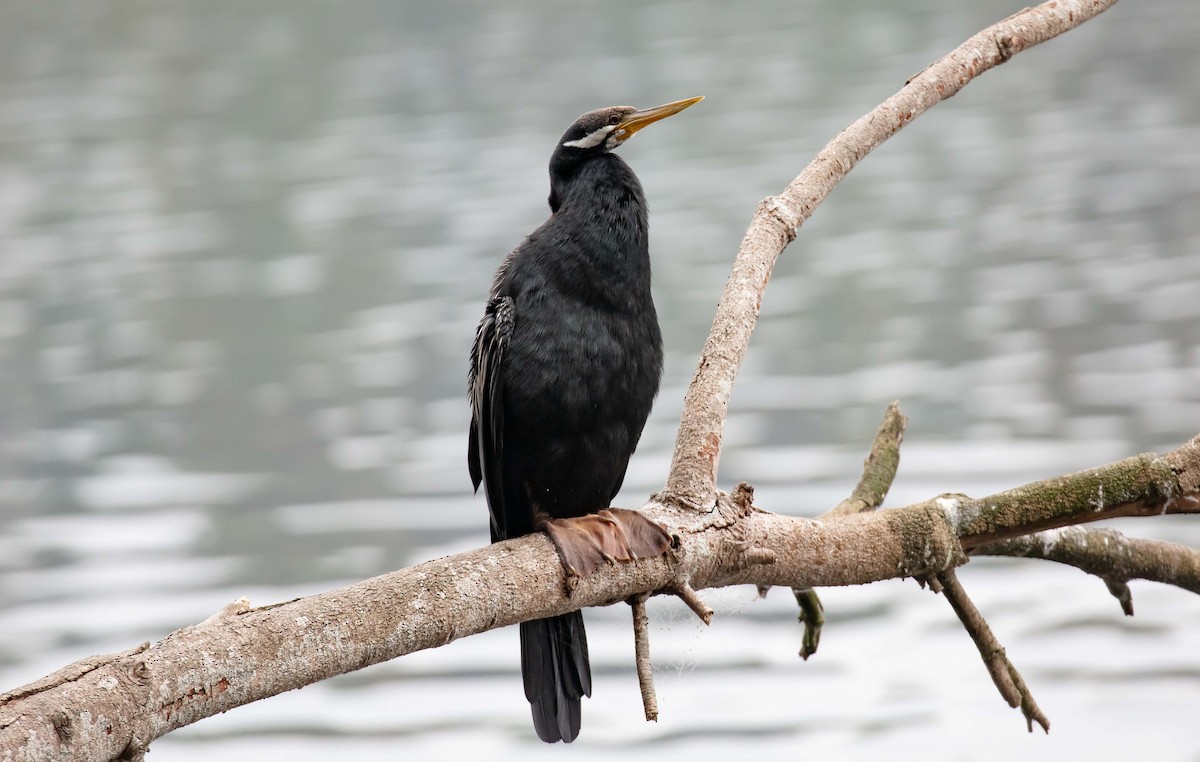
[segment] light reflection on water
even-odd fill
[[[203,618],[244,593],[258,604],[316,591],[486,541],[483,501],[470,497],[464,465],[464,359],[495,262],[545,216],[545,162],[553,142],[576,113],[609,102],[656,103],[703,92],[705,104],[622,149],[644,180],[653,210],[656,296],[669,345],[664,389],[619,502],[634,506],[663,480],[682,396],[730,261],[755,202],[784,185],[823,142],[946,49],[1017,6],[701,2],[569,8],[555,4],[260,3],[250,8],[183,2],[169,8],[59,2],[0,8],[0,379],[0,685],[21,683],[89,653],[117,650]],[[947,490],[980,494],[1180,442],[1200,431],[1200,217],[1198,10],[1182,0],[1153,7],[1128,4],[984,77],[868,158],[819,211],[779,264],[731,411],[723,478],[753,481],[766,507],[815,514],[845,494],[886,401],[901,397],[911,422],[895,504]],[[1099,584],[1067,569],[977,562],[962,574],[1056,723],[1050,739],[1029,739],[999,701],[942,602],[899,582],[827,594],[831,626],[815,660],[799,663],[788,595],[751,603],[749,590],[717,594],[719,621],[705,632],[668,603],[658,609],[661,723],[643,725],[629,667],[627,613],[617,608],[588,614],[599,679],[576,755],[705,757],[751,742],[757,754],[919,757],[934,737],[952,758],[1112,756],[1200,754],[1183,712],[1194,704],[1199,606],[1185,593],[1135,585],[1136,619],[1125,621]],[[515,635],[504,631],[470,639],[215,718],[154,745],[157,754],[184,760],[235,748],[256,758],[452,756],[457,752],[536,757],[517,679]],[[1200,532],[1180,520],[1138,525],[1137,529],[1197,545]]]

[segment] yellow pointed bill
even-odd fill
[[[698,96],[669,103],[655,107],[636,111],[625,117],[617,127],[616,134],[621,136],[622,141],[628,138],[641,129],[653,123],[675,114],[702,100],[705,96]]]

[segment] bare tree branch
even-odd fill
[[[1138,570],[1194,584],[1200,565],[1200,553],[1173,544],[1144,542],[1136,546],[1112,530],[1091,530],[1069,525],[1028,536],[1012,537],[1006,533],[1017,530],[995,523],[1012,509],[1028,517],[1039,514],[1035,521],[1059,523],[1058,508],[1066,501],[1082,499],[1096,489],[1095,511],[1102,514],[1139,515],[1172,512],[1195,512],[1196,492],[1179,492],[1194,483],[1175,469],[1197,455],[1197,439],[1164,458],[1146,454],[1109,466],[1101,479],[1095,469],[1014,490],[974,502],[963,496],[945,496],[937,500],[954,514],[963,545],[969,547],[976,538],[971,533],[982,527],[1006,537],[975,549],[1013,550],[1058,555],[1057,559],[1100,575],[1127,615],[1133,614],[1131,593],[1126,583]],[[1049,724],[1017,670],[950,568],[938,573],[936,579],[958,617],[972,637],[1001,695],[1014,707],[1020,706],[1030,731],[1035,721],[1048,733]],[[1138,474],[1132,479],[1142,485],[1131,494],[1110,494],[1105,502],[1104,490],[1109,478],[1116,476],[1120,489],[1125,474]],[[990,516],[981,522],[973,513],[982,503]],[[1073,497],[1065,498],[1062,490],[1075,492]],[[965,507],[968,516],[957,513]]]
[[[901,414],[898,401],[893,401],[888,407],[869,454],[865,461],[862,476],[849,497],[823,516],[827,517],[847,515],[875,510],[883,503],[895,477],[900,460],[900,447],[907,422],[907,418]]]
[[[653,679],[649,648],[649,626],[646,608],[647,594],[639,594],[629,600],[632,611],[635,645],[635,664],[646,720],[656,722],[658,718],[658,708]]]
[[[842,516],[875,510],[883,503],[894,479],[899,465],[900,448],[907,419],[901,413],[898,401],[893,401],[887,409],[864,465],[862,476],[849,497],[819,518],[825,518]],[[814,588],[792,589],[800,611],[798,619],[803,628],[802,643],[799,654],[804,661],[817,652],[824,622],[823,605]]]
[[[1096,469],[1086,470],[975,500],[959,495],[947,495],[935,499],[943,508],[952,513],[957,533],[968,551],[978,545],[1030,533],[1030,525],[1039,530],[1079,523],[1075,508],[1082,500],[1094,506],[1089,521],[1118,517],[1200,512],[1200,485],[1195,482],[1194,470],[1200,459],[1200,437],[1161,457],[1152,453],[1139,455]]]
[[[31,683],[0,694],[0,708],[13,701],[27,697],[68,682],[77,680],[96,669],[143,652],[151,646],[147,641],[135,647],[118,653],[90,656],[73,663]],[[0,722],[4,721],[0,714]]]
[[[943,593],[977,647],[988,671],[1001,694],[1011,707],[1020,707],[1026,719],[1028,728],[1031,732],[1035,720],[1048,734],[1050,722],[1038,706],[1020,674],[1008,658],[1003,647],[996,638],[990,627],[961,586],[953,569],[946,569],[935,575],[939,584],[934,591]]]
[[[797,619],[803,628],[802,644],[798,655],[805,660],[817,652],[824,624],[824,607],[815,589],[811,588],[801,589],[793,588],[793,593],[800,611]]]
[[[971,555],[1027,557],[1048,560],[1076,567],[1105,581],[1127,615],[1134,614],[1126,582],[1135,579],[1144,579],[1168,584],[1200,594],[1200,551],[1170,542],[1128,537],[1113,529],[1090,529],[1074,525],[981,545],[971,550]]]
[[[1021,11],[980,32],[912,78],[898,92],[840,132],[781,193],[760,202],[738,252],[686,397],[664,499],[695,508],[712,508],[716,493],[716,477],[728,401],[760,310],[763,293],[779,254],[796,237],[797,230],[859,161],[926,110],[954,95],[974,78],[1024,50],[1062,34],[1109,8],[1117,0],[1053,0]]]
[[[710,625],[715,612],[702,600],[694,589],[684,580],[679,580],[665,591],[677,596],[698,616],[705,625]]]
[[[612,604],[645,593],[675,593],[684,579],[695,589],[741,584],[800,587],[852,585],[899,577],[932,577],[962,561],[962,533],[986,524],[1005,534],[1029,531],[1044,523],[1043,506],[1052,505],[1057,520],[1084,522],[1111,515],[1117,500],[1123,505],[1157,502],[1200,480],[1200,448],[1195,440],[1139,469],[1130,469],[1127,461],[1014,489],[1029,498],[1029,510],[1022,514],[1001,494],[979,500],[969,521],[943,497],[901,508],[820,520],[775,515],[730,495],[722,495],[713,514],[703,515],[655,502],[642,508],[678,537],[678,548],[668,556],[612,566],[581,580],[568,596],[565,574],[548,537],[539,533],[421,564],[326,593],[252,610],[239,601],[200,624],[177,631],[147,649],[97,660],[95,668],[70,671],[0,703],[0,759],[112,759],[130,750],[133,754],[167,732],[220,712],[339,674],[494,628],[592,606]],[[1162,474],[1157,462],[1175,463]]]

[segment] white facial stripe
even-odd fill
[[[615,125],[606,125],[577,140],[564,142],[563,146],[585,149],[589,149],[594,147],[605,141],[610,133],[615,129]]]
[[[610,134],[607,140],[606,147],[609,151],[615,148],[628,137],[624,129],[620,129]]]

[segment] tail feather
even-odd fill
[[[586,636],[581,612],[576,611],[565,615],[522,623],[520,627],[522,671],[526,696],[531,705],[534,724],[539,738],[550,743],[562,740],[569,743],[578,736],[581,720],[581,697],[591,695],[591,678]]]

